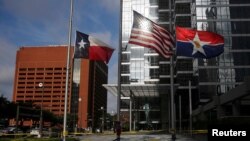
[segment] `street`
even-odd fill
[[[120,139],[120,141],[172,141],[171,136],[170,134],[161,134],[153,135],[147,134],[149,135],[122,135]],[[114,135],[101,135],[91,134],[93,135],[89,135],[79,136],[80,141],[112,141],[116,139],[115,133]],[[199,139],[195,139],[185,136],[181,135],[177,135],[176,141],[203,141],[207,140],[205,138]]]

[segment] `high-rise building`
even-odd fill
[[[154,50],[138,46],[128,44],[133,20],[133,9],[165,28],[174,32],[174,27],[178,26],[200,30],[215,32],[222,35],[225,40],[225,49],[224,53],[217,57],[210,59],[197,59],[179,56],[174,56],[174,63],[175,111],[175,117],[176,127],[183,126],[187,127],[190,126],[189,91],[191,88],[192,98],[191,96],[193,110],[206,104],[211,101],[215,97],[226,93],[243,83],[244,77],[248,76],[250,71],[249,51],[249,29],[248,25],[250,17],[249,15],[250,3],[248,0],[240,0],[238,1],[230,0],[140,0],[122,0],[122,41],[121,72],[121,115],[130,115],[130,127],[134,127],[134,129],[146,129],[144,128],[164,129],[168,128],[171,119],[170,112],[170,67],[171,63],[169,59],[165,59],[158,55]],[[117,93],[117,85],[110,84],[105,86],[110,92]],[[209,115],[212,116],[215,108],[213,106]],[[224,113],[228,113],[229,108],[225,108]],[[123,121],[128,123],[128,118]],[[188,86],[191,81],[191,87]],[[209,114],[207,111],[205,114]]]
[[[241,85],[244,81],[245,77],[249,76],[250,69],[249,52],[250,52],[249,41],[250,30],[248,26],[250,19],[250,2],[247,0],[236,0],[238,1],[230,0],[196,0],[196,17],[197,29],[200,30],[215,32],[222,35],[225,40],[224,53],[217,57],[209,60],[205,59],[199,59],[198,64],[199,83],[198,84],[199,88],[200,102],[211,102],[204,105],[205,112],[204,110],[205,115],[216,118],[225,117],[234,115],[233,108],[234,103],[240,103],[238,107],[242,107],[238,112],[237,116],[242,115],[249,115],[249,112],[246,112],[245,108],[250,106],[246,101],[249,101],[244,97],[237,97],[237,93],[234,100],[229,102],[220,104],[220,103],[213,106],[211,103],[215,102],[217,97],[223,96],[224,98],[233,89]]]
[[[198,99],[199,95],[198,94],[197,83],[198,77],[197,79],[198,74],[197,69],[197,59],[189,58],[191,57],[180,56],[176,56],[176,69],[175,67],[176,75],[176,81],[179,85],[175,94],[176,96],[176,127],[181,128],[180,126],[187,127],[189,126],[189,118],[190,112],[189,114],[190,109],[189,104],[190,103],[189,96],[189,89],[191,89],[192,97],[192,108],[193,108],[197,105],[199,100]],[[174,12],[173,17],[174,21],[174,25],[177,26],[188,28],[196,28],[196,20],[194,16],[195,14],[195,4],[193,1],[187,0],[174,0]],[[191,87],[189,87],[189,82],[191,83]]]
[[[132,25],[133,17],[133,10],[137,11],[144,16],[159,24],[165,28],[169,29],[169,5],[168,1],[160,0],[123,0],[122,15],[122,40],[121,73],[121,107],[121,119],[124,124],[129,124],[130,129],[165,129],[169,128],[169,117],[170,107],[169,103],[170,89],[170,59],[166,59],[161,56],[152,49],[146,48],[139,46],[127,44],[129,39]],[[111,92],[116,93],[117,85],[110,85],[112,84],[104,86]],[[128,114],[130,118],[122,118],[124,117],[128,117]],[[130,119],[130,123],[128,120]]]
[[[154,129],[166,129],[170,128],[170,123],[171,119],[170,112],[171,105],[170,104],[170,94],[171,96],[170,85],[171,78],[170,73],[171,63],[170,59],[166,59],[156,53],[154,50],[142,47],[127,44],[130,34],[132,23],[132,10],[135,10],[173,33],[174,33],[174,25],[187,27],[191,27],[193,23],[191,22],[192,16],[192,12],[191,7],[193,6],[191,1],[181,1],[151,0],[123,0],[122,33],[122,48],[121,71],[121,79],[122,87],[121,91],[123,95],[131,98],[133,105],[132,110],[133,114],[132,118],[134,121],[137,129],[145,129],[149,128]],[[189,113],[187,113],[188,109],[188,80],[192,81],[192,88],[194,93],[197,92],[195,85],[196,80],[193,71],[193,63],[192,59],[185,57],[174,57],[174,90],[175,96],[182,96],[182,109],[183,113],[182,116],[188,118]],[[128,111],[130,105],[125,100],[121,100],[121,111]],[[177,101],[174,107],[179,108]],[[192,97],[198,97],[197,94]],[[187,121],[185,118],[183,121]]]
[[[92,127],[93,130],[97,128],[100,128],[104,126],[103,124],[104,118],[107,108],[107,91],[102,85],[107,83],[108,79],[108,68],[106,64],[100,61],[90,61],[86,59],[74,59],[73,76],[72,86],[71,105],[71,111],[72,115],[78,114],[78,126],[79,128],[83,128]]]
[[[39,105],[43,104],[43,108],[51,111],[57,115],[63,115],[64,107],[65,82],[66,80],[66,69],[67,49],[64,45],[64,47],[54,46],[56,47],[22,47],[17,51],[16,60],[16,65],[14,82],[13,101],[16,102],[34,102],[34,104]],[[68,100],[69,104],[71,99],[71,94],[69,95]],[[39,83],[43,83],[43,87],[39,87]],[[72,92],[69,88],[69,93]],[[68,112],[70,112],[69,105]]]
[[[32,102],[36,105],[42,106],[44,110],[48,110],[59,116],[63,116],[64,112],[64,104],[66,75],[67,46],[41,46],[37,47],[22,47],[17,51],[16,60],[16,68],[14,82],[13,102]],[[88,59],[73,59],[73,48],[71,48],[71,54],[69,75],[68,104],[67,112],[70,113],[72,118],[68,118],[70,123],[69,127],[87,128],[88,127],[100,127],[100,119],[103,115],[101,109],[106,110],[107,98],[107,92],[101,85],[107,83],[107,74],[108,70],[107,65],[102,62],[89,61]],[[42,85],[38,86],[40,82]]]

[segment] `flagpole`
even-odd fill
[[[121,69],[121,59],[122,43],[122,14],[123,4],[123,0],[120,0],[120,16],[119,31],[119,43],[118,58],[118,79],[117,86],[118,84],[117,91],[117,121],[120,121],[120,106],[121,90],[121,84],[120,79],[121,71],[120,67]]]
[[[175,114],[174,107],[175,109],[174,104],[174,74],[173,70],[174,72],[173,64],[174,66],[173,56],[171,56],[170,61],[170,82],[171,86],[170,90],[171,96],[170,94],[171,102],[170,100],[171,104],[171,125],[172,135],[172,139],[175,139],[176,138],[175,123]],[[170,14],[169,18],[170,16],[169,21],[169,29],[171,33],[173,31],[172,27],[173,29],[172,24],[172,5],[171,0],[169,0],[169,16]]]
[[[67,52],[67,56],[66,77],[65,91],[64,108],[64,113],[63,130],[63,141],[66,141],[67,130],[66,128],[67,120],[67,116],[68,94],[69,73],[70,57],[71,40],[72,29],[72,25],[73,9],[73,0],[71,0],[70,3],[70,12],[69,27],[68,40],[69,40]]]

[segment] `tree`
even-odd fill
[[[6,118],[7,117],[6,113],[7,115],[7,108],[9,103],[11,103],[7,100],[8,99],[2,96],[4,95],[1,95],[0,100],[0,118]]]
[[[17,103],[8,101],[7,98],[2,95],[0,97],[0,121],[7,120],[6,123],[7,124],[8,124],[10,119],[16,119],[17,115],[17,108],[19,108],[18,119],[21,123],[22,125],[22,121],[33,119],[32,120],[38,123],[40,119],[40,109],[41,109],[39,105],[35,105],[34,102],[30,101],[26,102],[19,102]],[[43,110],[43,115],[44,121],[51,122],[52,126],[59,124],[62,124],[63,120],[63,117],[59,117],[55,115],[51,112],[47,110]]]

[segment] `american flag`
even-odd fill
[[[132,44],[141,46],[153,49],[161,55],[166,58],[168,58],[173,55],[173,49],[175,44],[175,40],[171,33],[162,27],[161,27],[152,21],[148,19],[140,14],[138,12],[134,11],[134,16],[133,25],[129,41],[129,44]]]

